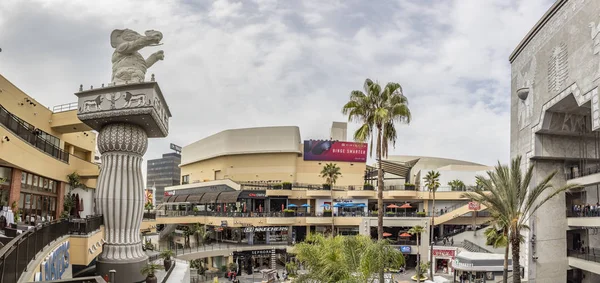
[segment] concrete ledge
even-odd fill
[[[595,262],[591,261],[588,261],[581,259],[573,257],[568,257],[568,262],[569,266],[570,266],[584,270],[590,272],[597,274],[600,274],[600,263]]]
[[[600,217],[568,217],[567,220],[568,226],[579,227],[600,227]]]
[[[600,183],[600,173],[597,173],[589,175],[580,177],[568,180],[567,181],[567,185],[570,185],[575,184],[585,186]]]

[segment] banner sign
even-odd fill
[[[175,191],[164,191],[164,196],[166,197],[170,196],[174,196],[175,195]]]
[[[176,152],[180,152],[182,151],[182,147],[174,144],[172,142],[170,145],[170,149],[176,151]]]
[[[288,231],[289,229],[290,228],[286,226],[278,227],[272,227],[266,226],[264,227],[245,227],[243,230],[243,232],[247,233],[256,232],[275,232]]]
[[[304,143],[304,153],[303,151],[304,160],[309,161],[330,161],[353,162],[366,162],[367,158],[367,144],[365,143],[346,142],[326,140],[305,140]]]
[[[66,241],[53,250],[45,257],[40,266],[40,272],[36,274],[35,281],[49,281],[62,279],[63,273],[69,268],[70,264],[70,258],[69,249],[70,245],[69,241]]]
[[[435,256],[439,256],[448,257],[454,258],[456,254],[456,250],[442,249],[436,249],[434,248],[432,253],[434,257]]]
[[[469,202],[468,205],[468,209],[471,210],[480,210],[480,204],[477,202]]]

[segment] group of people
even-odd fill
[[[600,203],[594,204],[592,202],[591,206],[589,203],[584,205],[583,204],[579,205],[575,204],[574,206],[573,204],[572,210],[573,214],[579,217],[595,217],[600,216]]]
[[[443,237],[441,241],[444,246],[448,245],[453,247],[454,243],[453,237]],[[435,243],[438,244],[438,238],[439,237],[435,236]]]

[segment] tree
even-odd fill
[[[408,233],[412,235],[417,235],[417,263],[418,263],[416,267],[417,279],[417,283],[420,283],[421,275],[420,277],[421,272],[420,259],[420,235],[425,231],[424,227],[418,225],[409,229]]]
[[[383,217],[384,213],[383,202],[383,170],[381,164],[382,157],[387,157],[390,142],[394,147],[397,137],[397,133],[395,127],[395,123],[410,123],[411,115],[408,105],[408,100],[403,94],[402,88],[400,84],[390,82],[382,89],[380,85],[367,78],[363,86],[364,92],[359,90],[352,91],[350,95],[350,101],[345,104],[342,110],[343,114],[348,115],[348,120],[363,123],[354,134],[354,140],[361,142],[365,142],[370,139],[370,156],[372,156],[373,144],[374,137],[376,141],[376,156],[378,163],[378,239],[383,241]]]
[[[506,225],[506,221],[499,215],[492,215],[492,218],[496,220],[485,230],[484,234],[486,237],[486,245],[490,245],[494,247],[494,248],[505,247],[504,261],[503,276],[503,283],[507,283],[508,277],[508,257],[509,253],[508,234],[508,225]]]
[[[466,186],[463,181],[456,179],[451,181],[447,184],[451,187],[451,191],[464,191],[466,188]]]
[[[208,234],[206,230],[206,226],[198,223],[195,223],[193,226],[192,231],[193,229],[196,239],[197,246],[198,245],[204,245],[207,240],[209,235]]]
[[[327,163],[323,168],[320,173],[319,177],[325,178],[326,184],[327,184],[331,187],[336,184],[337,179],[342,175],[340,167],[336,166],[338,165],[334,163]]]
[[[550,183],[558,171],[551,172],[537,184],[531,184],[533,173],[534,165],[530,165],[523,176],[521,169],[521,155],[512,160],[511,166],[498,164],[493,171],[487,171],[487,178],[480,176],[475,177],[482,183],[482,188],[478,188],[473,192],[462,193],[462,197],[475,201],[487,207],[496,221],[507,226],[506,232],[512,253],[513,275],[513,283],[521,283],[520,265],[519,261],[520,245],[523,240],[521,230],[529,229],[526,223],[535,212],[550,199],[567,190],[579,187],[579,185],[567,185],[556,188]]]
[[[440,173],[436,171],[429,171],[425,177],[425,185],[429,192],[433,194],[432,203],[432,213],[431,224],[430,239],[430,243],[433,243],[433,237],[435,225],[434,223],[435,215],[435,194],[437,190],[440,186],[439,180],[440,176]],[[430,249],[430,259],[434,258],[433,257],[433,248]],[[430,278],[433,278],[433,267],[430,270]],[[432,266],[434,264],[429,264]]]
[[[296,258],[301,262],[303,262],[308,272],[298,276],[296,282],[371,282],[380,270],[387,268],[399,269],[404,263],[404,258],[401,252],[389,244],[388,240],[376,241],[371,240],[370,237],[361,235],[353,236],[343,236],[327,237],[317,234],[310,234],[305,241],[298,244],[295,247]]]
[[[333,199],[333,193],[332,186],[335,185],[336,181],[337,181],[338,177],[342,176],[341,172],[340,171],[340,167],[336,166],[338,165],[333,163],[329,163],[325,165],[320,173],[320,177],[325,178],[326,183],[331,191],[332,197],[332,201]],[[332,235],[334,235],[334,223],[333,212],[332,214],[332,218],[331,231]]]

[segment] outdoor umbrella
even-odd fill
[[[392,235],[393,234],[385,232],[384,234],[383,232],[383,237],[388,237]]]
[[[396,209],[401,207],[399,206],[398,206],[395,204],[391,204],[386,207],[388,208],[394,208],[395,210],[395,212],[397,212]]]
[[[363,213],[364,213],[364,208],[367,206],[363,203],[359,203],[355,206],[358,208],[361,208]]]
[[[412,235],[408,233],[405,232],[401,234],[398,236],[405,238],[413,236]]]
[[[411,203],[406,203],[399,207],[400,208],[404,208],[405,210],[405,216],[406,214],[406,210],[407,208],[411,208],[413,207],[409,204]]]
[[[308,204],[302,204],[301,206],[305,208],[307,208],[312,207]]]
[[[76,194],[75,199],[75,210],[76,218],[80,218],[80,209],[79,211],[80,201],[79,194]]]
[[[297,208],[298,206],[294,204],[288,204],[288,208]]]

